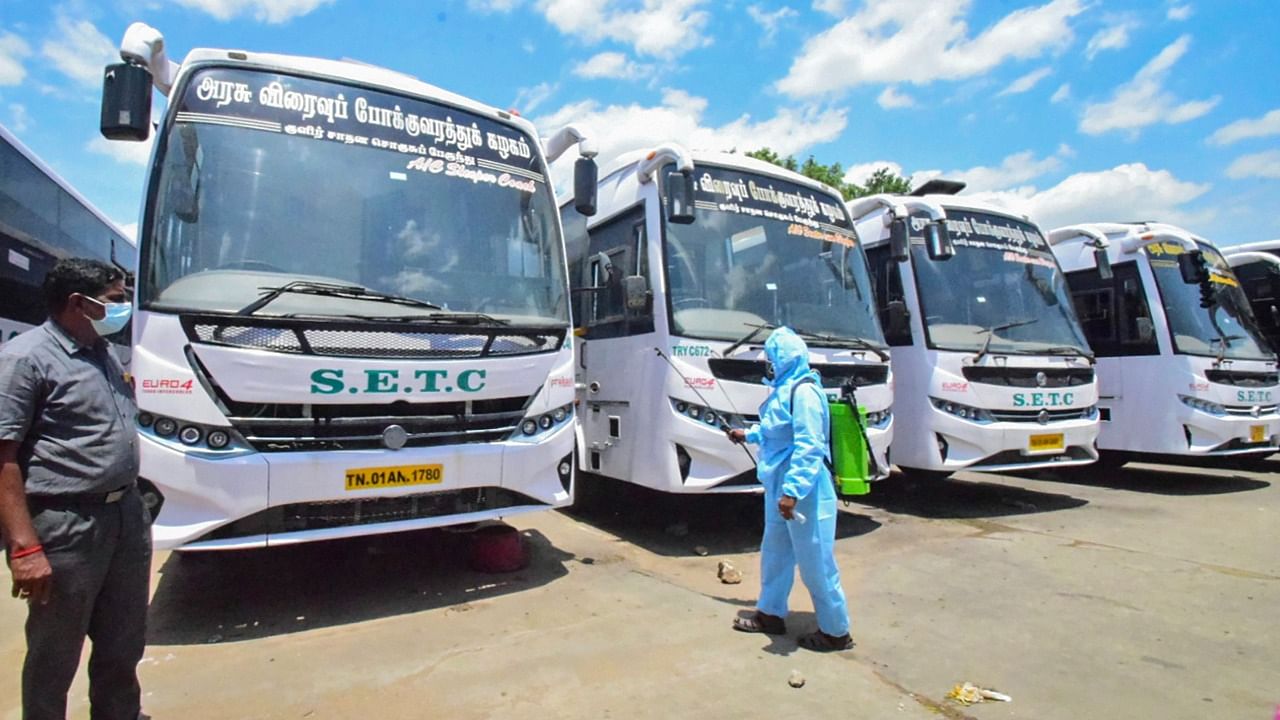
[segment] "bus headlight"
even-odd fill
[[[162,417],[155,420],[153,424],[154,431],[157,436],[164,438],[172,437],[177,432],[178,426],[176,421],[170,418]]]
[[[988,410],[980,408],[976,408],[962,404],[931,397],[930,401],[936,409],[962,419],[980,424],[986,424],[994,422],[994,418]]]
[[[1216,416],[1223,416],[1227,414],[1226,409],[1223,405],[1199,398],[1182,395],[1178,395],[1179,399],[1187,406],[1204,413]]]
[[[571,420],[573,416],[573,406],[571,404],[558,407],[541,415],[527,417],[523,419],[517,429],[513,434],[511,440],[527,440],[558,427]]]
[[[203,437],[202,431],[197,427],[189,425],[183,427],[178,436],[180,441],[187,445],[195,445],[199,443]]]
[[[213,430],[207,435],[206,442],[210,448],[217,450],[223,449],[229,445],[231,441],[231,437],[229,433],[221,430]]]

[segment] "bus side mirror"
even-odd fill
[[[949,234],[944,225],[944,221],[930,222],[924,229],[926,250],[930,259],[935,261],[946,260],[954,256],[955,252],[954,247],[950,239]]]
[[[109,140],[146,141],[150,132],[150,117],[152,93],[152,75],[144,66],[128,63],[120,63],[106,66],[104,73],[100,125],[100,133]]]
[[[646,279],[642,274],[624,277],[623,285],[626,309],[637,311],[644,311],[648,305],[648,288]]]
[[[598,166],[593,158],[579,157],[575,163],[574,170],[574,207],[582,216],[592,216],[596,213],[598,189]]]
[[[690,224],[694,222],[694,202],[695,194],[694,181],[691,174],[680,172],[671,172],[666,175],[666,215],[669,222],[677,224]]]
[[[1137,339],[1143,343],[1149,343],[1154,337],[1154,327],[1151,318],[1145,317],[1139,317],[1135,319],[1135,324]]]
[[[1114,274],[1109,256],[1105,247],[1096,247],[1094,251],[1095,261],[1100,279],[1105,280],[1113,280]]]
[[[908,260],[909,254],[909,239],[907,223],[907,219],[903,218],[896,218],[890,225],[890,257],[893,262],[904,262]]]
[[[1187,284],[1199,284],[1206,280],[1208,275],[1207,270],[1204,265],[1203,254],[1199,251],[1191,251],[1178,255],[1178,264],[1182,280]]]

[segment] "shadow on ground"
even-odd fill
[[[1175,496],[1213,495],[1253,491],[1270,487],[1270,482],[1241,474],[1238,466],[1225,466],[1219,461],[1200,461],[1194,466],[1186,463],[1171,465],[1130,464],[1114,469],[1095,468],[1090,466],[1052,471],[1026,476],[1070,484]],[[1256,470],[1250,472],[1267,472]]]
[[[757,494],[695,494],[683,495],[661,492],[601,477],[580,475],[573,507],[565,511],[573,517],[655,554],[672,557],[750,553],[758,550],[763,529],[763,498]],[[845,510],[837,517],[837,539],[866,535],[880,527],[880,523],[868,516]]]
[[[557,548],[538,531],[522,531],[531,559],[526,569],[506,574],[481,574],[467,567],[467,538],[464,533],[429,530],[244,551],[171,554],[160,570],[160,580],[149,611],[148,644],[173,645],[242,641],[429,610],[521,591],[552,582],[568,573],[564,564],[574,556]]]
[[[872,486],[872,491],[857,502],[890,512],[934,519],[965,519],[999,517],[1066,510],[1086,505],[1089,501],[1069,495],[990,482],[952,477],[945,479],[923,479],[896,471],[891,477]]]

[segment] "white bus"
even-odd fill
[[[156,547],[195,550],[255,547],[449,525],[570,504],[574,477],[574,387],[568,287],[562,233],[542,147],[530,122],[388,70],[348,62],[222,50],[193,50],[179,67],[164,59],[159,32],[137,23],[126,32],[121,55],[131,62],[106,68],[102,132],[110,138],[139,139],[148,136],[151,83],[167,94],[143,201],[134,336],[143,494],[154,509]],[[550,159],[582,137],[573,128],[547,142]],[[594,161],[583,158],[581,184],[595,187]]]
[[[1270,349],[1274,352],[1280,352],[1280,239],[1234,246],[1221,249],[1249,300],[1260,330]]]
[[[926,477],[943,477],[962,469],[995,471],[1086,464],[1096,460],[1097,398],[1093,359],[1071,304],[1060,270],[1039,228],[1032,221],[962,197],[934,193],[957,192],[961,184],[936,181],[920,188],[918,196],[872,196],[849,203],[859,236],[865,240],[897,382],[894,408],[900,424],[892,446],[893,461],[907,471]]]
[[[1266,347],[1237,279],[1219,252],[1207,241],[1179,227],[1158,223],[1072,225],[1050,232],[1052,247],[1066,273],[1072,297],[1089,341],[1098,356],[1101,426],[1098,446],[1107,465],[1118,465],[1136,456],[1214,456],[1274,453],[1280,428],[1277,404],[1280,399],[1275,355]]]
[[[580,339],[578,377],[581,389],[582,470],[670,493],[736,493],[761,491],[749,452],[728,442],[721,425],[741,427],[754,422],[765,397],[763,344],[773,326],[789,325],[805,340],[830,398],[851,382],[857,403],[868,411],[866,430],[880,478],[888,474],[887,449],[892,430],[892,379],[882,335],[876,319],[864,254],[839,196],[827,186],[771,164],[736,154],[690,152],[675,143],[623,156],[599,182],[600,213],[567,231]],[[568,206],[561,210],[568,224],[574,214]]]
[[[133,273],[136,253],[131,240],[111,221],[38,157],[4,126],[0,126],[0,344],[46,320],[47,315],[42,289],[45,274],[60,259],[67,257],[86,257],[114,264],[130,277]],[[109,338],[122,363],[129,364],[128,335],[123,333]]]

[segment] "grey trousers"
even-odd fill
[[[135,488],[118,502],[106,505],[42,505],[33,497],[33,523],[53,570],[51,598],[47,605],[31,604],[25,628],[27,652],[22,674],[23,720],[65,720],[67,696],[79,664],[86,635],[93,642],[89,663],[90,717],[96,720],[136,720],[140,712],[140,687],[136,670],[144,651],[151,557],[150,516]]]

